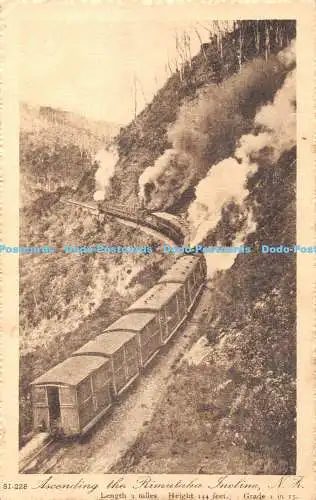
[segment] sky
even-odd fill
[[[175,38],[177,32],[180,36],[185,30],[191,34],[191,50],[192,56],[199,51],[200,43],[195,32],[196,26],[206,42],[209,34],[198,22],[208,26],[207,10],[199,9],[199,18],[190,7],[178,9],[168,9],[168,17],[164,8],[110,6],[101,8],[73,7],[65,5],[50,5],[37,6],[33,12],[29,7],[21,17],[19,33],[19,99],[30,104],[48,105],[80,113],[90,118],[125,124],[134,117],[134,80],[136,76],[138,112],[150,101],[157,90],[167,80],[166,65],[168,59],[172,61],[178,57]]]

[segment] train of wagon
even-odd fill
[[[198,298],[206,279],[206,262],[203,255],[187,255],[179,257],[176,261],[157,283],[126,310],[124,315],[108,327],[100,334],[77,350],[71,356],[42,375],[31,383],[34,429],[54,433],[58,432],[64,436],[82,435],[89,431],[141,374],[144,369],[158,353],[185,321]]]

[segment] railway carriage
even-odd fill
[[[185,312],[181,305],[184,301],[184,288],[182,284],[178,283],[161,283],[154,286],[126,310],[129,312],[151,312],[156,313],[159,322],[161,335],[161,344],[165,344],[175,332],[185,318]]]
[[[182,283],[184,286],[185,303],[188,311],[191,310],[200,291],[206,277],[207,270],[206,263],[204,256],[187,255],[180,257],[177,261],[164,275],[159,281],[158,283]]]
[[[125,331],[120,334],[108,331],[98,336],[94,340],[90,341],[73,353],[73,356],[102,356],[108,358],[111,366],[112,388],[113,397],[115,398],[119,396],[139,375],[138,348],[136,335],[131,332]]]
[[[118,216],[126,220],[129,220],[162,232],[172,240],[178,244],[182,244],[184,239],[181,225],[175,221],[175,217],[166,220],[166,214],[163,212],[156,212],[154,213],[149,210],[136,208],[131,210],[129,205],[118,207],[109,203],[99,202],[99,210],[102,212],[106,212],[111,214],[114,216]]]
[[[140,375],[140,369],[145,367],[177,330],[184,321],[195,303],[204,283],[206,275],[206,263],[203,255],[180,256],[176,262],[152,288],[129,307],[124,315],[107,328],[105,332],[75,351],[72,356],[39,377],[32,384],[32,399],[34,418],[34,427],[53,431],[57,428],[63,431],[64,435],[84,434],[107,412],[113,401]]]
[[[161,329],[157,315],[153,312],[131,312],[123,316],[107,328],[106,331],[111,332],[117,335],[123,335],[127,332],[132,332],[137,336],[138,354],[138,358],[140,367],[143,368],[149,363],[162,345],[161,336]]]
[[[74,435],[86,433],[111,405],[112,400],[110,390],[112,379],[110,360],[100,356],[82,356],[80,357],[70,357],[33,381],[32,385],[32,395],[34,422],[34,428],[42,428],[52,431],[59,429],[66,435]]]

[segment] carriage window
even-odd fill
[[[34,403],[47,403],[46,392],[46,387],[34,387],[33,390],[33,397]]]
[[[192,274],[189,278],[188,282],[189,286],[189,290],[190,289],[194,288],[194,278]]]
[[[203,278],[203,265],[202,260],[200,260],[198,266],[199,276],[202,281]]]
[[[167,320],[168,321],[175,316],[174,315],[177,313],[177,309],[176,296],[174,296],[166,305],[166,309],[165,307]]]
[[[165,315],[165,311],[163,308],[160,312],[159,310],[159,314],[160,324],[163,325],[164,325],[166,320]]]
[[[118,369],[120,364],[121,365],[122,365],[124,361],[124,357],[123,350],[121,347],[120,350],[115,353],[113,357],[113,358],[115,369]]]
[[[160,323],[158,318],[157,315],[154,319],[154,328],[155,332],[160,331]]]
[[[178,312],[180,316],[183,314],[183,310],[185,307],[185,303],[184,288],[183,288],[178,292],[177,293],[177,297],[178,307],[179,311]]]
[[[127,357],[131,357],[130,356],[134,357],[137,353],[137,347],[136,343],[134,339],[130,340],[125,346],[126,353]]]
[[[124,346],[125,352],[125,356],[128,357],[130,356],[130,352],[131,354],[133,350],[132,348],[132,344],[130,340],[129,342],[127,342]]]
[[[153,327],[156,331],[159,327],[159,321],[157,316],[152,320],[153,326]]]
[[[105,379],[108,380],[112,378],[112,371],[111,364],[109,363],[102,369],[104,369],[105,375]]]
[[[159,323],[156,318],[150,322],[149,327],[150,338],[157,334],[160,330],[160,329]]]
[[[195,285],[196,286],[198,285],[200,280],[199,273],[199,269],[197,267],[194,269],[194,273],[193,273]]]

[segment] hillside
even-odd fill
[[[82,177],[87,171],[91,171],[94,156],[99,149],[107,146],[120,129],[119,125],[112,123],[91,120],[77,114],[45,106],[36,106],[21,102],[20,107],[20,162],[21,188],[21,206],[30,203],[40,196],[42,191],[53,192],[57,189],[66,187],[71,190],[75,190]]]
[[[156,160],[161,161],[157,170],[160,199],[149,199],[155,185],[155,178],[148,182],[148,208],[166,208],[170,211],[177,212],[185,210],[194,197],[194,185],[203,178],[211,165],[232,154],[240,137],[251,129],[254,116],[258,107],[272,98],[277,89],[281,86],[286,74],[285,64],[275,56],[279,50],[287,46],[295,35],[295,23],[288,21],[283,22],[270,21],[271,38],[268,59],[264,42],[266,26],[257,21],[245,21],[237,24],[233,33],[226,34],[219,44],[217,39],[211,39],[201,47],[201,51],[186,64],[182,72],[175,72],[156,94],[151,102],[128,126],[121,129],[116,141],[119,157],[116,171],[111,183],[113,196],[122,200],[130,199],[133,204],[139,204],[139,176],[149,167],[154,167]],[[244,50],[240,55],[238,44],[242,32]],[[170,162],[172,167],[164,169],[169,151],[172,151]],[[274,35],[279,31],[279,39],[276,44]]]
[[[192,238],[207,244],[291,243],[295,241],[295,202],[296,182],[295,137],[292,119],[295,114],[295,45],[295,23],[288,21],[237,21],[233,31],[202,45],[200,53],[170,77],[147,107],[111,141],[116,147],[119,158],[107,186],[106,200],[179,213],[187,218]],[[208,257],[209,285],[213,291],[213,299],[200,332],[209,340],[210,355],[198,366],[183,364],[171,381],[167,394],[146,429],[112,472],[225,473],[295,473],[295,330],[296,262],[294,256],[270,256],[251,254],[227,261]],[[125,307],[157,280],[170,261],[165,255],[105,258],[98,256],[67,256],[61,254],[45,257],[21,257],[20,302],[21,356],[20,387],[21,437],[31,430],[29,382],[96,334],[122,313]],[[36,134],[25,129],[21,134],[21,182],[26,192],[37,186],[37,195],[30,196],[21,213],[21,244],[89,244],[103,242],[151,244],[153,240],[135,231],[109,223],[102,227],[91,215],[57,203],[63,194],[90,201],[94,195],[96,166],[93,160],[97,147],[104,147],[104,136],[79,134],[74,130],[86,130],[80,120],[74,128],[61,112],[53,113],[49,110],[38,120],[52,120]]]
[[[209,339],[210,353],[199,366],[189,366],[186,362],[177,371],[153,420],[122,460],[112,469],[112,473],[153,473],[158,470],[163,473],[250,474],[295,474],[296,436],[296,286],[296,260],[294,255],[239,255],[229,270],[219,272],[208,284],[213,290],[212,303],[199,333]],[[293,149],[281,157],[278,166],[280,176],[276,184],[273,169],[267,169],[263,158],[248,202],[256,205],[259,216],[257,230],[245,239],[245,244],[252,245],[257,241],[272,244],[279,242],[294,245],[296,233],[295,214],[296,153]]]
[[[37,106],[22,102],[20,105],[20,127],[22,132],[29,133],[34,136],[37,134],[49,129],[52,130],[51,136],[63,137],[66,143],[73,143],[77,141],[81,145],[85,138],[94,138],[96,144],[98,140],[106,141],[117,134],[121,126],[119,124],[98,120],[93,120],[72,112],[48,106]]]
[[[21,108],[20,153],[20,185],[21,197],[20,220],[20,246],[30,246],[49,245],[57,247],[57,254],[44,256],[32,255],[20,256],[20,436],[22,444],[32,427],[32,416],[29,383],[50,367],[65,359],[74,350],[98,333],[121,315],[126,307],[139,295],[151,286],[161,276],[164,263],[161,255],[153,256],[150,262],[140,255],[112,255],[110,261],[102,255],[65,255],[62,250],[64,245],[90,245],[98,243],[125,245],[132,241],[136,245],[149,245],[155,242],[151,238],[129,228],[119,227],[112,223],[100,225],[96,217],[77,208],[66,206],[59,202],[61,197],[75,197],[78,186],[83,184],[89,192],[89,200],[93,199],[95,184],[94,176],[98,167],[94,161],[95,154],[113,140],[112,135],[120,128],[112,124],[91,122],[74,114],[50,108],[38,108],[22,104]]]

